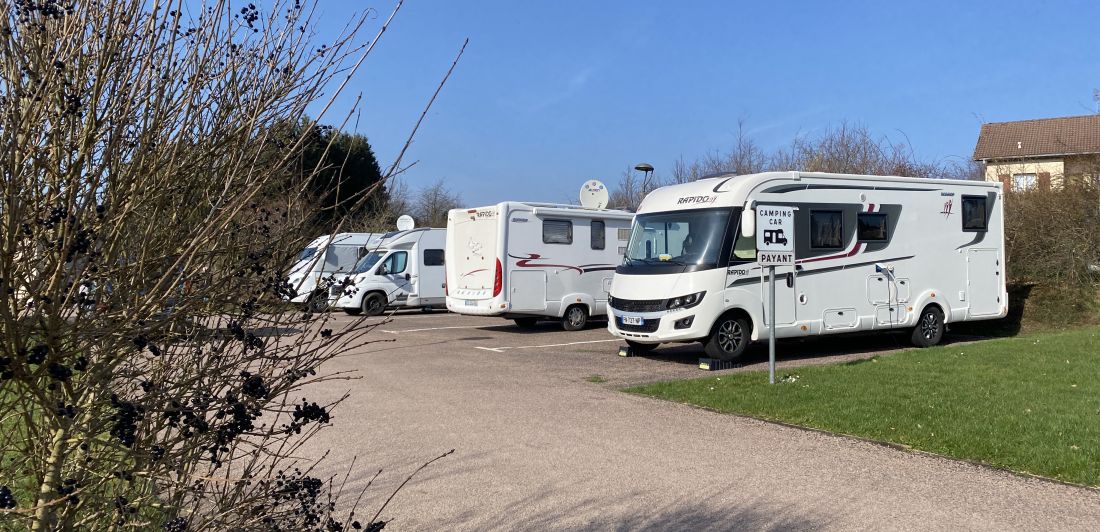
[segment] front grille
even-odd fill
[[[667,305],[667,300],[663,299],[651,300],[633,300],[610,297],[609,302],[611,308],[622,311],[629,312],[653,312],[665,310]]]
[[[629,325],[623,324],[621,317],[616,317],[616,324],[617,328],[623,331],[634,332],[640,332],[651,333],[656,331],[659,327],[661,319],[660,318],[648,319],[644,319],[643,325]]]

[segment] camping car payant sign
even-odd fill
[[[756,209],[756,230],[758,261],[761,266],[784,265],[794,265],[794,207],[760,205]]]

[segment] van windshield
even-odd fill
[[[387,252],[387,250],[377,250],[369,253],[361,258],[355,265],[351,273],[356,274],[364,273],[370,270]]]
[[[306,247],[301,253],[298,258],[298,262],[303,261],[310,259],[316,255],[317,249],[316,247]]]
[[[725,235],[725,230],[732,211],[727,209],[701,209],[639,214],[635,218],[625,260],[625,265],[663,266],[716,265]]]

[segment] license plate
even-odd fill
[[[464,303],[465,306],[475,306],[477,305],[477,301],[475,300],[465,300]]]
[[[638,326],[643,325],[644,321],[642,317],[628,316],[624,316],[621,318],[623,325],[634,325]]]

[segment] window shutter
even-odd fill
[[[1012,190],[1012,186],[1011,175],[1007,174],[1001,174],[997,176],[999,180],[1002,183],[1004,192],[1008,192]]]
[[[1038,188],[1045,191],[1050,190],[1051,184],[1050,172],[1041,172],[1037,174]]]

